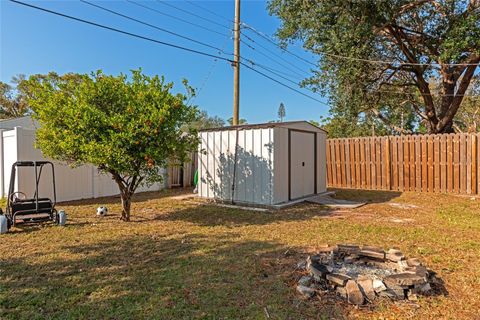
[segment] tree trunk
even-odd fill
[[[441,133],[447,134],[448,133],[455,133],[455,131],[453,126],[453,122],[452,120],[448,122],[444,127]]]
[[[130,217],[131,201],[133,195],[140,184],[145,177],[135,176],[128,178],[123,177],[114,170],[108,170],[112,176],[113,180],[117,183],[120,191],[122,208],[122,213],[121,220],[126,221],[130,221]]]
[[[131,199],[133,194],[128,192],[121,192],[121,197],[122,213],[121,220],[126,221],[130,221],[130,215],[131,203]]]

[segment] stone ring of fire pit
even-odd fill
[[[376,247],[338,244],[340,245],[323,248],[315,255],[309,256],[306,261],[300,262],[311,275],[301,277],[296,288],[304,296],[311,297],[319,290],[335,291],[350,303],[358,305],[373,301],[377,297],[386,297],[397,300],[403,299],[416,300],[418,294],[426,294],[432,289],[430,285],[432,274],[416,258],[408,259],[397,249],[384,250]]]

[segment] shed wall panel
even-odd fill
[[[265,167],[270,168],[269,170],[261,170],[261,175],[262,187],[265,191],[261,193],[261,203],[270,204],[274,203],[273,200],[273,180],[274,166],[273,162],[274,158],[273,133],[274,129],[261,129],[261,157],[265,163]]]
[[[273,184],[274,192],[273,196],[273,200],[274,204],[282,203],[288,201],[288,169],[288,129],[286,128],[278,127],[274,129],[274,137],[272,146],[274,150],[274,159]]]
[[[325,133],[319,132],[317,135],[317,193],[322,193],[327,191],[326,167],[326,139],[327,137]]]
[[[202,143],[201,148],[206,151],[206,155],[199,155],[199,195],[208,198],[214,198],[224,201],[230,201],[232,196],[232,184],[235,167],[235,188],[233,192],[235,201],[241,203],[248,203],[271,204],[272,200],[271,177],[273,153],[271,146],[272,138],[271,129],[238,130],[238,147],[235,148],[237,140],[237,131],[233,130],[201,132],[200,137]]]
[[[207,161],[208,157],[207,150],[207,134],[204,132],[200,134],[200,142],[198,154],[198,165],[199,169],[198,174],[198,188],[199,196],[208,198],[208,190],[206,181],[207,169]]]

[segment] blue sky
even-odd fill
[[[71,72],[86,73],[99,69],[110,74],[117,74],[141,67],[145,73],[164,75],[167,80],[175,83],[175,90],[183,90],[180,79],[187,78],[192,86],[200,90],[194,102],[202,109],[226,119],[232,115],[233,77],[232,67],[228,63],[174,49],[69,20],[15,4],[5,0],[1,0],[1,53],[0,80],[8,83],[13,75],[21,73],[26,75],[54,71],[61,73]],[[276,118],[278,106],[282,101],[286,106],[287,120],[316,119],[328,112],[328,107],[263,78],[244,67],[241,73],[240,115],[251,123],[265,122]],[[224,35],[213,33],[139,7],[125,1],[90,1],[138,19],[218,47],[225,47],[225,52],[233,52],[233,44],[229,30],[219,25],[207,22],[155,1],[140,2],[165,13],[176,16],[211,29]],[[30,1],[25,2],[146,36],[215,54],[215,51],[84,4],[79,1]],[[290,55],[282,52],[246,29],[244,33],[255,41],[256,51],[243,44],[241,55],[297,78],[308,76],[310,66]],[[241,17],[244,22],[267,34],[273,35],[280,23],[278,19],[269,15],[264,1],[243,1]],[[234,1],[197,1],[198,4],[233,21]],[[229,22],[184,1],[173,1],[169,3],[228,27]],[[288,49],[314,62],[315,58],[296,45]],[[303,91],[326,102],[324,98],[305,90]],[[282,66],[273,61],[271,52],[276,53],[275,59],[283,64]],[[284,59],[294,64],[295,68],[279,59]],[[266,47],[271,53],[259,48],[257,44]]]

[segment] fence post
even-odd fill
[[[386,179],[386,188],[387,190],[391,190],[391,165],[390,138],[389,136],[386,137],[385,150],[385,159]]]

